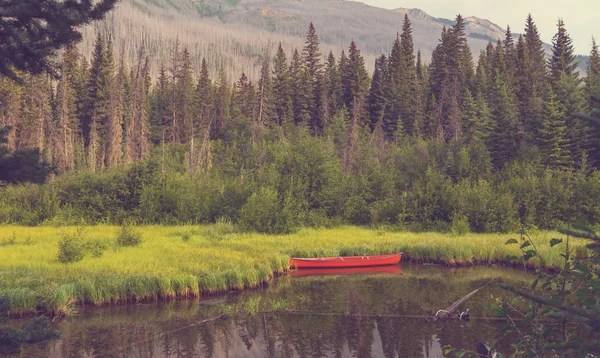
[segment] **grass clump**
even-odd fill
[[[7,246],[16,244],[16,234],[14,231],[12,235],[5,238],[0,241],[0,246]]]
[[[130,225],[127,224],[122,226],[115,240],[116,246],[121,247],[134,247],[140,245],[143,241],[141,232],[140,232]]]
[[[215,224],[210,226],[206,230],[205,229],[203,235],[212,240],[219,241],[224,240],[228,236],[237,233],[238,231],[233,223],[229,220],[221,217],[222,218],[218,218]]]
[[[259,310],[260,305],[261,301],[261,297],[259,296],[254,296],[247,300],[244,306],[246,312],[251,315],[255,315]]]

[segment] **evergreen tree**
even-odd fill
[[[330,50],[327,60],[324,76],[327,87],[325,89],[327,102],[322,105],[326,108],[328,120],[332,118],[342,106],[342,92],[340,72],[333,53]]]
[[[348,62],[346,68],[346,73],[343,79],[342,85],[344,89],[345,102],[349,110],[353,110],[354,103],[361,97],[366,96],[369,85],[369,78],[365,66],[364,59],[361,54],[354,41],[352,41],[349,48],[348,57]],[[360,120],[362,114],[358,114]]]
[[[17,137],[16,132],[20,114],[21,98],[23,90],[22,86],[14,80],[0,75],[0,128],[8,128],[4,134],[4,141],[2,144],[6,146],[8,150],[16,150]]]
[[[124,56],[122,52],[120,59],[119,69],[116,77],[111,80],[109,98],[109,111],[106,124],[106,152],[105,165],[108,167],[115,167],[122,163],[123,157],[123,135],[124,97],[124,91],[125,77],[127,76],[124,61]]]
[[[593,97],[600,99],[600,54],[595,39],[592,39],[592,48],[588,62],[587,69],[587,75],[585,82],[587,95],[590,99]],[[600,127],[596,126],[590,130],[592,140],[590,141],[591,148],[590,157],[595,159],[593,163],[596,167],[600,167]],[[589,104],[592,105],[591,101]]]
[[[582,163],[584,153],[590,149],[590,128],[574,115],[587,112],[587,102],[577,70],[578,64],[575,57],[572,42],[561,19],[557,25],[558,29],[553,39],[552,57],[549,61],[551,84],[553,90],[557,97],[556,101],[564,108],[564,113],[567,130],[566,136],[570,147],[569,147],[573,163]]]
[[[380,58],[376,59],[375,66],[368,98],[368,112],[370,121],[369,125],[372,132],[379,122],[383,122],[383,118],[385,107],[385,82],[384,84],[386,69],[386,64],[387,60],[384,54]]]
[[[75,87],[73,81],[75,77],[75,72],[78,65],[78,60],[75,46],[70,46],[63,52],[61,67],[61,76],[57,86],[54,106],[55,110],[55,124],[57,137],[55,146],[57,150],[56,155],[56,165],[59,170],[64,171],[72,170],[74,167],[74,153],[75,137],[77,128]]]
[[[402,33],[400,37],[401,39],[402,57],[401,55],[402,67],[399,85],[399,91],[401,99],[400,116],[404,122],[403,124],[407,134],[412,135],[414,126],[416,106],[416,71],[414,47],[411,24],[407,14],[405,14]]]
[[[542,126],[539,132],[543,144],[542,149],[545,156],[545,164],[554,169],[569,170],[574,164],[571,157],[569,141],[567,137],[567,130],[566,123],[564,119],[565,116],[563,107],[556,101],[556,96],[551,90],[545,105]]]
[[[103,0],[99,1],[85,0],[60,1],[56,0],[33,1],[13,0],[4,0],[0,7],[0,36],[3,40],[0,44],[0,74],[15,79],[21,78],[16,71],[22,71],[37,74],[44,72],[57,75],[56,67],[53,59],[57,57],[60,50],[81,40],[80,28],[92,21],[102,19],[114,6],[118,0]]]
[[[314,133],[319,133],[322,124],[320,123],[321,107],[321,93],[322,71],[321,54],[319,50],[319,40],[312,22],[310,22],[304,49],[303,50],[303,59],[306,71],[306,88],[308,92],[306,94],[306,100],[307,110],[310,116],[310,120],[309,125]]]
[[[559,19],[557,26],[559,28],[552,41],[553,46],[552,51],[552,56],[549,62],[550,76],[553,84],[559,82],[562,76],[569,76],[578,77],[577,71],[578,64],[574,53],[574,49],[571,38],[567,32],[563,21]]]
[[[254,122],[256,126],[261,127],[269,124],[275,120],[275,113],[272,102],[272,93],[271,72],[268,54],[265,55],[261,69],[261,76],[259,80],[256,95],[256,103],[254,111]]]
[[[491,116],[488,140],[488,148],[491,154],[493,163],[500,170],[505,164],[510,162],[515,159],[518,153],[519,133],[517,126],[518,116],[518,110],[513,98],[510,94],[506,81],[502,76],[496,76],[494,86],[494,96],[495,100],[491,108]]]
[[[309,125],[311,117],[310,112],[310,84],[308,72],[297,50],[295,49],[290,67],[291,89],[291,94],[294,119],[294,123],[298,125],[302,123]]]
[[[196,104],[198,112],[198,119],[195,133],[200,134],[206,132],[210,128],[214,113],[214,90],[212,82],[209,76],[208,67],[205,58],[202,58],[200,76],[196,88]]]
[[[277,124],[290,123],[293,119],[293,117],[290,94],[291,91],[290,86],[291,79],[286,56],[281,44],[280,43],[274,59],[273,70],[273,77],[272,81],[273,87],[273,107],[275,110],[276,120]]]
[[[157,145],[167,140],[166,132],[170,94],[169,87],[169,78],[164,64],[161,64],[159,68],[157,83],[153,88],[150,98],[150,105],[151,107],[149,117],[151,132],[151,140],[153,144]],[[126,115],[129,111],[125,111]],[[125,121],[126,124],[129,121]]]
[[[94,171],[100,169],[104,166],[105,150],[105,136],[107,116],[109,116],[110,90],[113,68],[112,49],[108,51],[109,45],[105,44],[103,37],[99,34],[96,40],[94,52],[91,65],[89,77],[86,88],[86,97],[84,101],[84,112],[82,120],[83,130],[87,151],[87,165],[90,170]]]
[[[229,86],[227,76],[223,67],[221,64],[215,85],[215,100],[214,104],[215,108],[215,122],[213,127],[211,127],[211,139],[220,139],[223,135],[223,128],[225,121],[229,115],[228,111],[229,91]]]

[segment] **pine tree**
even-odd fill
[[[324,76],[324,81],[326,84],[325,93],[326,91],[326,102],[323,103],[326,113],[326,118],[331,119],[342,106],[342,92],[340,71],[339,70],[333,52],[330,51],[327,60]]]
[[[375,66],[368,98],[368,102],[367,104],[370,123],[369,123],[371,131],[374,131],[379,122],[383,123],[383,118],[385,107],[385,84],[384,82],[385,78],[387,58],[383,54],[380,58],[376,59]]]
[[[208,67],[205,58],[202,58],[200,76],[196,88],[196,104],[198,112],[198,122],[194,133],[202,134],[210,130],[209,128],[213,125],[212,123],[214,115],[214,90],[212,82],[209,76]]]
[[[588,62],[587,71],[587,76],[585,80],[586,89],[586,93],[589,99],[593,97],[600,99],[600,54],[595,39],[592,39],[592,48]],[[592,141],[591,139],[590,146],[591,146],[590,157],[594,159],[593,163],[597,168],[600,167],[600,127],[596,126],[590,130]],[[590,106],[593,107],[591,101],[590,99]]]
[[[254,123],[257,128],[265,126],[275,121],[275,113],[272,102],[272,89],[270,63],[268,55],[266,52],[261,69],[261,76],[259,80],[256,95],[256,102],[254,112]]]
[[[22,71],[37,74],[44,72],[54,75],[58,75],[54,61],[60,50],[81,40],[80,28],[92,21],[101,19],[114,7],[118,0],[109,0],[93,1],[89,0],[67,1],[48,0],[40,1],[4,0],[0,8],[0,37],[2,41],[0,48],[0,74],[18,80],[22,79],[16,71]]]
[[[288,123],[292,121],[293,117],[290,94],[291,91],[290,86],[291,79],[286,56],[281,44],[280,43],[274,59],[273,70],[273,77],[272,81],[273,85],[273,107],[275,110],[277,124],[281,125],[284,123]]]
[[[321,54],[319,50],[319,40],[312,22],[310,22],[304,49],[303,50],[303,59],[306,70],[306,86],[308,91],[306,95],[307,105],[307,109],[310,116],[310,126],[313,132],[317,134],[322,126],[320,122],[322,69],[323,65],[321,62]]]
[[[542,123],[542,128],[538,131],[542,141],[542,150],[545,156],[545,164],[554,169],[558,169],[567,170],[572,168],[573,164],[569,147],[569,141],[567,137],[567,129],[565,119],[564,109],[558,102],[554,93],[551,90],[544,107],[544,115]]]
[[[567,32],[563,21],[559,19],[557,26],[559,28],[552,41],[553,46],[552,51],[552,56],[549,61],[550,77],[555,85],[560,80],[562,76],[571,76],[578,77],[576,70],[578,66],[574,53],[574,49],[571,38]]]
[[[228,109],[229,93],[229,86],[227,76],[222,64],[220,67],[215,85],[215,100],[214,104],[215,108],[215,122],[213,127],[211,127],[211,139],[221,139],[223,135],[223,128],[225,121],[229,115]]]
[[[113,69],[112,48],[111,42],[105,44],[104,40],[99,33],[96,42],[87,87],[85,103],[84,115],[82,119],[83,123],[83,132],[87,148],[87,164],[89,169],[93,171],[100,169],[104,166],[105,155],[106,129],[107,116],[109,116],[110,94],[110,89]]]
[[[123,157],[123,135],[124,97],[124,85],[126,74],[123,51],[120,57],[119,69],[115,78],[111,79],[109,97],[109,108],[106,126],[106,154],[105,163],[106,167],[115,167],[122,163]]]
[[[556,101],[564,108],[564,112],[567,129],[567,139],[569,143],[573,163],[580,163],[583,159],[583,155],[590,147],[590,129],[587,124],[578,119],[574,114],[587,112],[587,102],[577,70],[578,64],[575,57],[572,42],[562,20],[557,23],[558,30],[553,39],[552,57],[549,61],[550,77],[552,79],[551,86],[557,97]]]
[[[149,119],[151,131],[151,142],[158,146],[166,135],[167,122],[168,114],[168,110],[170,95],[169,88],[170,88],[168,75],[164,64],[161,64],[159,68],[157,83],[153,88],[150,98],[151,98]],[[131,111],[126,111],[126,116]],[[128,123],[128,119],[123,122]]]
[[[75,46],[68,46],[63,53],[60,68],[61,75],[57,86],[54,106],[55,110],[55,127],[57,130],[55,139],[56,157],[56,165],[59,170],[64,171],[68,171],[74,169],[75,165],[75,144],[77,140],[79,124],[77,116],[77,94],[79,75],[79,55]]]
[[[512,88],[515,88],[516,78],[517,65],[518,59],[514,41],[510,27],[511,26],[507,26],[505,37],[503,44],[504,52],[504,58],[506,71],[506,75],[508,82]]]
[[[305,65],[300,56],[297,50],[295,50],[292,59],[290,67],[291,89],[291,94],[294,119],[294,123],[298,125],[303,123],[307,126],[310,122],[311,117],[310,110],[310,84],[308,72]]]
[[[169,80],[168,82],[170,86],[169,90],[170,94],[168,105],[167,117],[165,121],[167,123],[166,128],[169,140],[172,144],[181,143],[180,132],[179,130],[180,126],[181,114],[178,112],[180,108],[180,104],[182,101],[181,97],[182,93],[179,89],[181,70],[182,65],[178,38],[175,43],[170,62],[169,73]]]
[[[414,47],[411,24],[407,14],[405,14],[402,33],[400,37],[401,39],[402,57],[401,55],[402,67],[399,85],[399,92],[401,97],[400,116],[404,122],[404,127],[408,135],[412,135],[414,126],[416,105],[416,71]]]
[[[354,41],[352,41],[350,45],[348,55],[347,72],[343,79],[342,85],[344,89],[345,102],[348,106],[349,110],[353,110],[354,103],[361,97],[365,97],[366,96],[369,84],[369,78],[365,66],[364,59],[361,54]],[[357,115],[361,118],[362,114]]]
[[[518,110],[513,98],[510,94],[506,80],[501,76],[496,76],[494,86],[494,97],[495,101],[491,107],[491,116],[488,140],[488,148],[491,154],[494,165],[499,169],[517,157],[519,141],[518,120]]]

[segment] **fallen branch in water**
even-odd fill
[[[443,310],[439,310],[434,316],[424,319],[428,322],[433,322],[437,321],[441,319],[444,320],[450,317],[453,313],[457,312],[459,306],[486,286],[482,286],[459,299],[450,306]],[[468,308],[467,311],[459,314],[459,320],[463,320],[467,321],[471,318],[468,313]]]

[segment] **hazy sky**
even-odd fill
[[[487,19],[504,28],[509,24],[513,32],[522,34],[527,14],[531,13],[543,40],[549,44],[556,31],[556,23],[559,18],[563,18],[568,32],[571,36],[578,54],[589,54],[591,47],[591,40],[592,34],[600,43],[600,0],[572,0],[568,1],[562,0],[358,0],[367,4],[379,7],[392,9],[401,7],[406,8],[420,8],[432,16],[453,19],[459,13],[465,17],[474,16]]]

